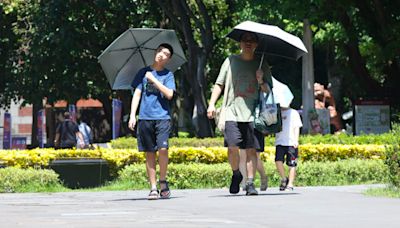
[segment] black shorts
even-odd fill
[[[168,141],[171,128],[171,120],[139,120],[138,124],[137,133],[138,150],[142,152],[155,152],[162,148],[169,149]]]
[[[256,147],[256,151],[259,152],[264,152],[265,144],[265,138],[264,134],[255,129],[254,132],[256,143],[255,142]]]
[[[276,148],[275,161],[280,161],[284,162],[286,156],[286,164],[290,167],[295,167],[297,166],[298,156],[298,148],[294,148],[293,146],[285,146],[277,145]]]
[[[255,148],[258,150],[264,150],[264,148],[260,146],[259,139],[255,136],[254,126],[252,122],[244,122],[226,121],[225,125],[224,138],[224,146],[227,147],[238,147],[241,149],[246,149]]]

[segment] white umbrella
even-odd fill
[[[122,34],[109,45],[98,58],[103,70],[105,73],[112,89],[131,89],[131,84],[136,74],[140,69],[153,63],[156,48],[163,43],[169,43],[173,48],[174,52],[171,59],[166,66],[167,69],[173,72],[179,68],[186,60],[184,53],[174,30],[169,30],[153,28],[130,28]]]
[[[245,32],[253,32],[257,34],[259,39],[258,46],[256,52],[268,53],[268,54],[280,56],[296,60],[304,54],[308,52],[302,41],[298,37],[288,33],[276,26],[263,24],[250,21],[245,21],[234,27],[234,28],[227,36],[239,42],[241,35]]]
[[[274,99],[275,103],[279,103],[281,107],[288,108],[289,108],[294,96],[289,87],[285,84],[279,81],[272,76],[272,83],[273,87],[272,90],[274,95]],[[268,103],[272,103],[272,98],[273,97],[269,96],[267,102]]]

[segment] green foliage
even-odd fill
[[[19,39],[8,41],[9,47],[14,48],[12,58],[6,63],[7,69],[15,65],[16,71],[9,70],[4,72],[12,74],[12,80],[7,80],[11,93],[3,103],[7,103],[12,95],[24,97],[26,103],[41,102],[44,97],[48,97],[48,102],[52,103],[60,99],[75,102],[82,97],[109,97],[112,92],[97,60],[97,56],[117,37],[124,31],[130,27],[139,27],[143,26],[158,27],[156,22],[160,20],[160,15],[155,13],[151,10],[154,4],[152,1],[132,1],[128,0],[83,2],[79,1],[41,1],[33,0],[21,1],[6,1],[0,5],[9,13],[5,17],[2,12],[1,16],[12,22],[12,27],[7,27],[9,34],[1,31],[2,37],[5,33],[10,40],[14,35]],[[3,61],[0,61],[0,70]]]
[[[394,125],[393,130],[389,133],[382,134],[376,135],[362,135],[356,136],[344,134],[326,135],[301,135],[299,140],[301,144],[340,144],[344,145],[346,144],[350,145],[357,144],[373,144],[384,145],[391,144],[395,143],[400,136],[400,129],[399,125]],[[200,146],[208,147],[223,146],[223,137],[209,138],[177,138],[173,137],[175,138],[170,138],[169,144],[172,146],[181,147],[202,147]],[[125,149],[130,148],[137,149],[137,142],[136,138],[130,137],[121,137],[111,141],[112,148]],[[265,146],[273,146],[275,142],[275,136],[266,136],[265,139]]]
[[[311,143],[312,144],[350,144],[348,145],[355,144],[377,144],[381,145],[390,144],[394,143],[400,136],[399,132],[393,131],[392,132],[383,134],[375,135],[371,134],[367,135],[358,135],[356,136],[344,134],[340,134],[330,135],[331,134],[323,135],[302,135],[299,140],[301,144]]]
[[[383,183],[387,182],[387,169],[382,160],[363,160],[349,159],[336,162],[308,162],[300,163],[297,172],[296,183],[306,186],[331,185],[363,184],[370,183]]]
[[[169,139],[169,145],[171,146],[182,147],[192,146],[190,147],[200,147],[205,146],[203,147],[218,146],[223,146],[223,138],[202,138],[204,139],[196,138],[178,138],[174,137]],[[124,149],[128,148],[137,149],[137,142],[136,138],[130,137],[123,137],[112,140],[111,141],[111,147],[113,148]]]
[[[365,193],[366,195],[378,197],[385,197],[396,198],[400,198],[400,188],[390,187],[386,187],[384,188],[374,188],[368,189]]]
[[[10,167],[0,169],[0,192],[4,193],[21,192],[50,192],[63,191],[67,190],[59,183],[58,176],[54,171],[50,170],[38,169],[23,169]]]
[[[355,160],[351,159],[334,162],[303,162],[299,164],[297,178],[295,182],[295,186],[316,186],[345,185],[357,184],[384,183],[388,181],[387,177],[388,173],[387,168],[383,162],[378,160]],[[210,165],[198,163],[186,163],[184,164],[169,164],[168,173],[168,180],[172,189],[225,188],[229,186],[232,171],[227,163]],[[0,170],[0,192],[45,192],[68,191],[65,187],[64,189],[57,178],[58,176],[53,170],[39,169],[4,168]],[[93,189],[86,189],[90,191],[119,190],[145,189],[149,188],[145,165],[143,164],[133,164],[120,171],[118,179],[109,183],[105,186]],[[264,166],[269,179],[269,187],[278,187],[280,179],[273,162],[265,162]],[[260,184],[257,176],[255,183],[257,186]]]
[[[189,138],[190,137],[190,133],[189,132],[185,132],[179,131],[178,134],[178,138]]]
[[[296,186],[311,186],[324,185],[322,186],[337,185],[364,184],[369,183],[383,183],[387,181],[387,170],[382,161],[372,160],[354,160],[349,160],[334,162],[305,162],[299,164],[297,178],[295,182]],[[228,187],[231,179],[231,170],[229,164],[212,164],[212,165],[193,163],[185,164],[170,164],[168,168],[168,179],[172,188],[179,189],[212,188],[217,188]],[[136,164],[127,167],[120,172],[119,178],[116,182],[120,186],[128,187],[128,189],[139,189],[148,188],[148,183],[144,164]],[[280,179],[273,162],[265,162],[264,166],[269,179],[269,187],[275,187],[279,185]],[[259,178],[257,178],[256,185],[259,185]]]
[[[400,148],[399,144],[393,144],[393,146],[391,147],[387,147],[386,152],[386,158],[385,163],[388,167],[389,173],[389,180],[391,185],[397,188],[400,188]]]
[[[182,40],[183,31],[175,27],[173,21],[180,18],[165,18],[168,12],[162,11],[155,1],[140,0],[92,1],[49,1],[27,0],[2,0],[0,4],[0,70],[2,78],[0,82],[0,106],[7,106],[11,100],[25,99],[27,103],[40,103],[45,96],[50,103],[63,98],[71,103],[82,97],[93,97],[108,101],[113,94],[97,60],[97,56],[120,34],[129,27],[163,27],[176,29]],[[236,25],[245,20],[249,20],[276,25],[300,37],[302,36],[302,20],[308,18],[312,25],[315,54],[315,77],[317,81],[326,82],[328,74],[337,79],[342,80],[340,96],[349,100],[367,93],[370,86],[375,95],[397,95],[399,53],[400,25],[399,21],[400,9],[398,1],[323,1],[319,0],[301,1],[269,0],[217,1],[205,0],[203,1],[184,1],[195,14],[189,25],[195,41],[180,40],[186,50],[206,47],[199,27],[205,24],[198,3],[204,3],[206,12],[211,17],[212,31],[204,31],[212,35],[211,53],[207,53],[204,78],[198,83],[194,83],[186,78],[188,74],[182,73],[182,78],[177,77],[178,90],[193,104],[193,97],[205,92],[208,97],[223,60],[227,55],[238,52],[238,44],[224,36]],[[274,76],[289,85],[295,95],[293,107],[301,107],[301,63],[268,56]],[[193,95],[193,85],[201,84],[203,92]],[[377,94],[374,81],[384,92],[387,88],[388,94]],[[356,54],[360,55],[360,61],[352,61]],[[395,104],[398,110],[398,99],[392,99]],[[171,4],[171,1],[158,1],[164,4]],[[342,106],[342,102],[338,99],[337,106]],[[370,15],[380,15],[375,18]]]

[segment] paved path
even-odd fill
[[[227,189],[187,190],[173,190],[173,198],[166,200],[149,201],[145,198],[149,191],[80,192],[56,193],[46,194],[40,193],[18,194],[0,194],[0,227],[275,227],[357,227],[400,227],[400,199],[381,198],[364,196],[361,192],[370,186],[344,186],[342,187],[312,187],[296,188],[294,192],[279,192],[277,188],[271,188],[257,196],[245,196],[242,192],[237,195],[229,195]]]

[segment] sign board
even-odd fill
[[[115,139],[119,137],[120,125],[121,121],[122,109],[122,101],[121,101],[117,99],[113,99],[112,102],[113,115],[112,116],[112,138]]]
[[[38,111],[38,117],[37,115],[38,120],[37,123],[38,133],[37,135],[39,143],[39,147],[42,148],[43,148],[45,143],[46,143],[46,130],[45,115],[45,111],[46,110],[42,109]]]
[[[316,109],[316,111],[318,115],[318,119],[320,123],[321,129],[321,134],[325,135],[326,134],[330,134],[330,113],[328,109],[324,108],[322,109]]]
[[[76,105],[72,104],[70,104],[68,108],[70,115],[70,120],[76,123],[77,119],[77,112]]]
[[[311,109],[308,113],[309,120],[310,126],[310,133],[313,134],[330,134],[330,114],[328,109],[322,108],[324,109]]]
[[[11,147],[11,114],[6,112],[5,114],[4,112],[4,117],[3,134],[3,149],[10,149]]]
[[[13,137],[12,140],[12,147],[10,148],[15,149],[26,149],[27,137]]]
[[[390,131],[390,106],[388,101],[382,100],[359,100],[355,102],[354,111],[355,115],[354,116],[354,131],[355,135],[366,134],[378,134],[385,133]]]

